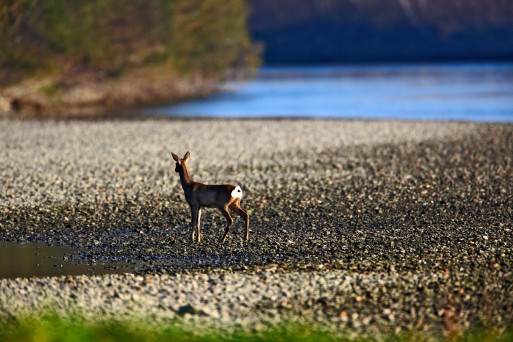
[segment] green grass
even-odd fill
[[[6,323],[0,323],[0,341],[44,341],[48,342],[69,341],[73,342],[90,341],[189,341],[204,342],[241,341],[284,341],[315,342],[356,340],[361,341],[373,341],[373,337],[350,338],[329,333],[320,329],[297,325],[290,325],[282,324],[259,331],[250,332],[241,330],[223,331],[219,330],[204,332],[187,329],[176,323],[156,328],[139,321],[123,321],[107,320],[95,322],[90,322],[79,316],[72,318],[64,319],[52,313],[37,317],[27,317]],[[490,331],[480,331],[462,335],[449,341],[487,341],[491,342],[500,341],[513,341],[512,331],[500,337]],[[411,333],[400,335],[390,335],[378,340],[393,341],[416,341],[432,340],[432,336],[425,333]]]
[[[58,85],[54,83],[50,83],[40,88],[40,92],[50,97],[56,96],[61,90]]]
[[[40,318],[28,318],[8,325],[0,326],[0,341],[70,341],[74,342],[89,341],[186,341],[209,342],[234,341],[308,341],[332,341],[333,337],[326,333],[295,326],[287,328],[283,327],[269,329],[259,333],[237,330],[229,332],[224,331],[195,332],[190,329],[186,329],[176,324],[171,324],[167,327],[151,328],[142,324],[133,322],[117,322],[112,320],[92,323],[79,318],[63,319],[53,315]]]

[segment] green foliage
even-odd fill
[[[173,1],[171,12],[182,14],[173,18],[171,32],[175,50],[181,52],[175,56],[174,62],[182,70],[199,70],[208,75],[213,75],[220,70],[226,70],[226,61],[242,64],[248,61],[250,65],[256,60],[243,60],[249,55],[250,43],[248,36],[244,34],[247,10],[244,2],[237,0],[226,0],[222,1],[212,0],[186,0],[186,1]]]
[[[96,0],[80,1],[58,0],[1,0],[0,5],[0,71],[13,68],[26,71],[58,72],[64,74],[71,74],[88,70],[110,71],[115,70],[114,74],[121,74],[123,70],[154,64],[167,65],[173,72],[217,77],[233,66],[245,67],[255,63],[257,58],[251,47],[246,28],[247,10],[244,0],[156,0],[150,1]]]

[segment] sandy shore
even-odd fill
[[[139,275],[115,275],[6,280],[0,280],[0,318],[5,320],[52,305],[62,312],[82,311],[91,316],[129,317],[138,313],[155,318],[155,322],[179,320],[226,326],[267,324],[286,317],[354,331],[428,330],[441,334],[477,326],[511,327],[513,323],[513,195],[513,125],[454,123],[378,122],[303,120],[231,120],[35,121],[0,120],[0,164],[0,241],[41,241],[81,248],[84,252],[74,257],[89,262],[147,262],[147,269]],[[170,154],[191,151],[190,172],[195,180],[211,183],[238,183],[246,193],[242,205],[251,212],[250,243],[242,244],[243,230],[238,225],[223,246],[218,242],[225,223],[215,210],[205,210],[203,221],[204,242],[197,247],[190,242],[189,215]]]
[[[0,87],[0,118],[7,116],[17,118],[90,118],[100,118],[110,114],[122,111],[122,108],[135,108],[139,106],[150,105],[162,102],[169,103],[208,96],[219,91],[220,86],[213,80],[200,77],[184,78],[172,74],[158,66],[135,69],[118,77],[109,77],[102,73],[90,72],[63,77],[51,76],[29,78],[19,83],[8,86]]]

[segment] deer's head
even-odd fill
[[[190,157],[190,153],[188,151],[183,158],[184,159],[180,159],[176,154],[172,152],[172,154],[171,152],[173,159],[176,161],[175,172],[179,173],[184,171],[183,170],[186,166],[186,164]]]

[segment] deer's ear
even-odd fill
[[[190,154],[188,150],[183,159],[184,162],[188,162],[189,158],[190,158]]]
[[[179,162],[179,157],[175,154],[172,152],[171,152],[173,159],[177,162]]]

